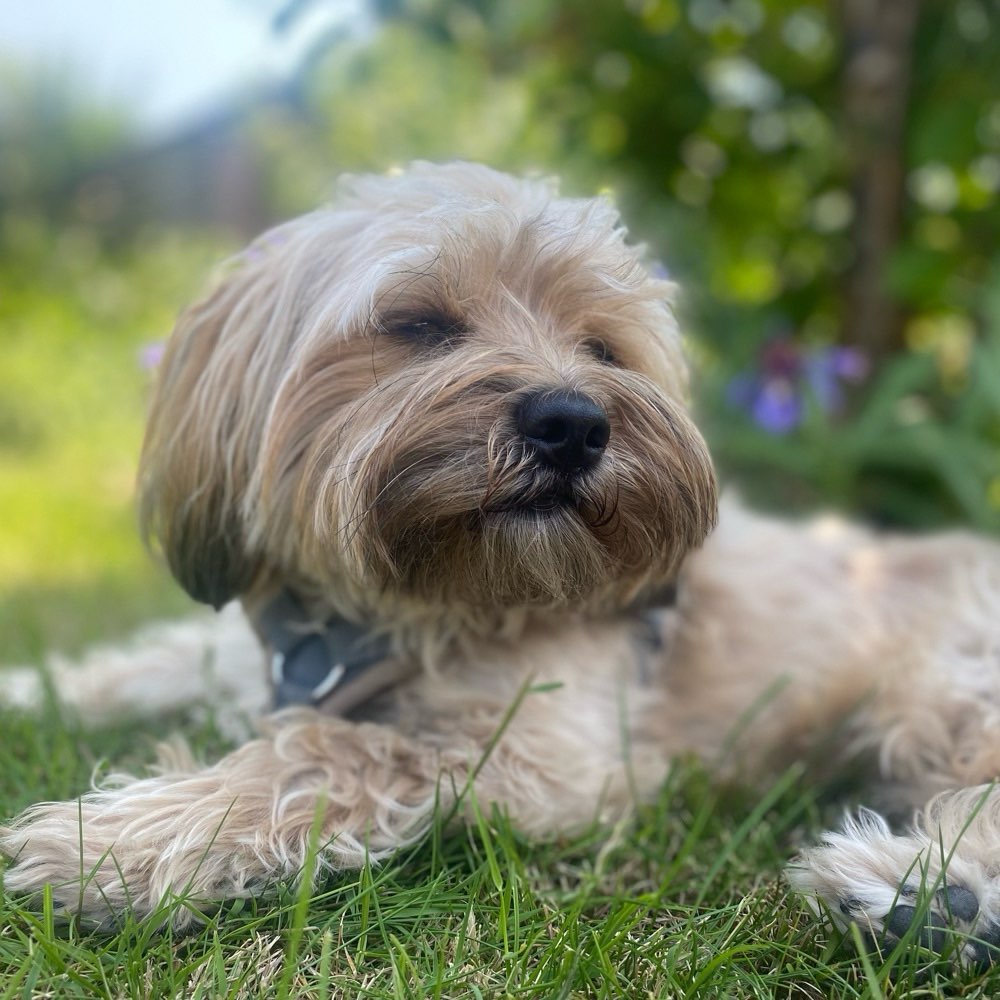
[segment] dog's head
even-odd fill
[[[263,577],[298,583],[328,596],[333,605],[389,609],[404,604],[503,608],[618,604],[671,577],[682,557],[705,537],[715,519],[715,486],[709,456],[683,405],[686,371],[669,300],[672,286],[649,275],[608,201],[559,199],[549,184],[520,180],[475,165],[423,165],[398,176],[348,179],[334,206],[277,228],[250,245],[213,295],[183,315],[164,358],[145,443],[141,475],[142,510],[179,580],[194,597],[217,605],[246,592]]]

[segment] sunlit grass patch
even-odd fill
[[[220,256],[217,242],[167,236],[141,244],[127,259],[119,260],[100,252],[84,238],[33,231],[16,266],[10,265],[0,303],[0,634],[5,638],[3,662],[37,656],[66,642],[70,647],[132,627],[145,617],[158,617],[186,606],[139,540],[133,500],[136,467],[152,375],[143,362],[144,346],[168,335],[181,304],[196,295],[212,260]]]
[[[472,805],[472,824],[433,830],[422,843],[402,851],[383,865],[329,876],[310,897],[293,882],[273,886],[264,897],[229,904],[185,936],[125,917],[115,932],[97,935],[6,899],[0,906],[0,981],[10,995],[101,996],[352,998],[654,998],[694,997],[771,998],[992,996],[1000,983],[999,974],[953,970],[921,961],[895,962],[875,952],[860,959],[852,939],[823,926],[787,889],[780,872],[797,836],[818,819],[814,793],[784,779],[757,794],[720,793],[696,763],[676,766],[658,800],[610,830],[598,827],[545,844],[527,842],[497,810]],[[52,773],[40,790],[59,794],[82,777],[101,746],[134,764],[145,739],[124,729],[88,736],[71,729],[47,730],[53,745],[15,720],[13,733],[22,753],[0,746],[0,781],[6,797],[20,800],[39,779],[38,754],[52,754]],[[211,753],[216,739],[207,728],[190,728],[195,747]],[[186,901],[165,901],[162,918]]]

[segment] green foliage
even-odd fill
[[[5,660],[42,652],[28,647],[33,633],[70,639],[73,645],[100,634],[100,623],[118,628],[165,606],[180,607],[165,576],[154,564],[138,539],[133,503],[134,481],[150,374],[141,362],[144,346],[168,335],[180,304],[194,293],[219,250],[219,241],[167,234],[132,247],[124,259],[107,253],[87,228],[57,230],[37,219],[29,223],[21,216],[4,231],[5,271],[0,313],[0,624],[5,625]],[[105,612],[81,623],[77,607],[99,579]],[[65,627],[68,620],[86,626],[75,633]],[[25,604],[26,591],[35,596]]]
[[[536,133],[547,136],[544,165],[556,168],[578,185],[609,183],[621,189],[641,232],[666,249],[672,266],[716,297],[758,308],[782,298],[781,313],[797,324],[831,307],[828,279],[844,267],[844,245],[837,239],[850,217],[843,204],[844,161],[835,126],[836,36],[829,10],[824,4],[679,2],[663,0],[619,4],[517,0],[507,3],[386,0],[378,6],[383,15],[421,39],[431,62],[439,51],[457,51],[496,81],[517,81],[530,92],[530,113]],[[531,149],[525,158],[516,130],[510,134],[504,157],[534,160]],[[401,74],[418,80],[417,67],[403,56]],[[486,116],[492,108],[473,97]],[[665,217],[662,205],[675,206]]]
[[[0,209],[6,230],[24,219],[52,218],[65,211],[70,184],[81,168],[124,146],[129,136],[128,117],[119,109],[109,108],[89,99],[86,89],[79,87],[71,67],[47,65],[28,68],[0,58],[0,131],[3,143],[3,154],[0,158]],[[0,246],[7,247],[7,235],[0,237]]]
[[[572,179],[617,183],[641,209],[673,201],[687,217],[682,239],[670,231],[655,234],[674,264],[719,300],[774,308],[781,321],[799,328],[836,319],[838,281],[851,259],[852,192],[847,189],[853,151],[846,147],[841,121],[845,40],[831,5],[817,0],[633,0],[619,5],[557,0],[381,0],[375,7],[394,29],[380,34],[365,48],[394,67],[384,94],[404,95],[402,107],[420,108],[437,133],[434,145],[448,156],[467,148],[466,109],[492,113],[484,83],[517,84],[529,94],[534,134],[547,136],[543,146],[524,148],[521,131],[511,129],[500,159],[532,162],[537,154]],[[979,0],[927,0],[913,48],[913,96],[905,155],[908,173],[907,234],[893,282],[900,299],[919,308],[970,305],[961,295],[984,278],[999,226],[1000,112],[992,74],[1000,48],[1000,24],[993,7]],[[427,105],[417,104],[436,63],[459,58],[478,77]],[[398,159],[425,148],[410,126],[383,134],[370,150],[392,149]],[[927,291],[930,271],[937,298]],[[330,127],[341,138],[337,116]]]
[[[850,412],[838,416],[807,400],[803,422],[788,434],[776,435],[748,419],[726,398],[732,372],[719,362],[704,364],[702,423],[716,460],[740,482],[748,498],[766,504],[781,496],[784,506],[807,510],[825,506],[860,512],[873,522],[891,526],[965,524],[988,532],[1000,529],[1000,272],[1000,260],[981,300],[982,334],[976,337],[968,318],[953,313],[928,318],[915,329],[914,347],[878,371],[858,395]]]

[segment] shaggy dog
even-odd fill
[[[333,206],[278,228],[251,245],[209,297],[182,316],[162,364],[141,463],[141,512],[182,586],[216,608],[238,599],[214,624],[186,624],[151,635],[131,654],[118,651],[55,675],[69,702],[112,713],[147,696],[158,706],[195,696],[210,674],[225,692],[259,692],[265,658],[281,708],[255,737],[209,768],[174,753],[151,778],[116,777],[72,802],[37,804],[0,831],[8,890],[33,894],[50,884],[57,907],[103,924],[128,907],[142,917],[176,893],[205,908],[299,875],[318,826],[320,871],[351,869],[420,837],[437,809],[465,811],[470,787],[479,803],[496,802],[526,833],[543,836],[620,815],[634,798],[654,795],[674,755],[694,752],[728,776],[758,782],[798,759],[870,763],[870,773],[913,807],[934,796],[911,832],[899,837],[869,812],[797,859],[791,879],[835,915],[893,940],[921,913],[933,928],[947,923],[976,935],[962,945],[969,959],[989,959],[1000,917],[1000,799],[987,785],[1000,770],[1000,547],[962,534],[923,540],[881,539],[830,518],[799,526],[759,518],[726,500],[717,526],[716,484],[706,446],[684,408],[686,372],[668,284],[652,276],[607,201],[558,198],[550,184],[514,179],[476,165],[416,165],[400,176],[348,179]],[[194,919],[192,907],[176,907],[176,924]]]

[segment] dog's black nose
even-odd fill
[[[591,469],[600,461],[610,437],[610,423],[604,409],[595,401],[585,394],[568,390],[548,390],[534,393],[523,400],[517,414],[517,429],[525,439],[548,464],[562,472],[571,473]]]

